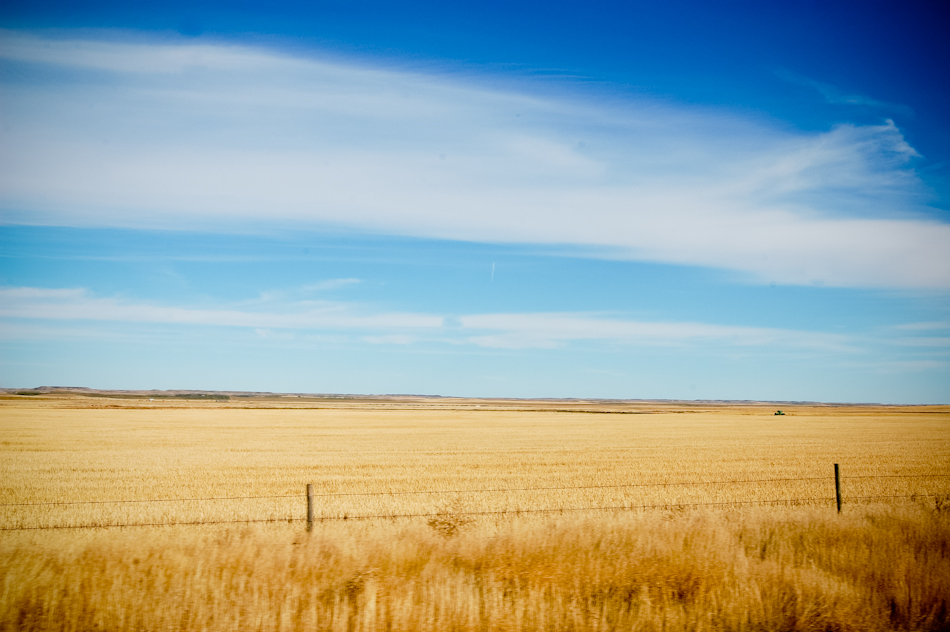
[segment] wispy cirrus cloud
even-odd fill
[[[928,321],[924,322],[906,323],[892,327],[899,335],[892,339],[893,343],[899,346],[917,348],[941,355],[945,355],[950,349],[950,336],[945,335],[950,329],[950,321]]]
[[[827,103],[837,105],[848,105],[868,107],[882,109],[907,115],[913,115],[913,110],[905,105],[885,102],[865,95],[846,92],[830,84],[824,83],[789,71],[785,69],[775,69],[775,74],[783,80],[815,90],[824,98]]]
[[[523,313],[519,314],[488,314],[464,316],[460,319],[465,329],[490,332],[466,338],[470,342],[483,347],[506,348],[555,348],[573,341],[605,341],[628,344],[653,345],[688,344],[715,341],[726,341],[735,347],[778,345],[784,347],[835,349],[839,351],[849,349],[846,337],[840,335],[767,328],[722,325],[692,322],[649,322],[618,319],[603,315],[576,313]]]
[[[577,343],[605,342],[612,344],[657,346],[716,344],[740,348],[773,347],[852,352],[854,348],[847,337],[841,335],[783,329],[686,322],[653,322],[632,320],[609,314],[554,312],[550,313],[500,313],[451,316],[421,313],[377,312],[369,306],[355,303],[269,300],[256,302],[257,310],[247,306],[210,309],[159,305],[119,299],[97,297],[82,289],[0,288],[0,318],[36,323],[47,321],[88,321],[242,328],[253,330],[261,339],[283,340],[348,333],[367,343],[407,345],[421,342],[509,349],[555,348]]]
[[[893,328],[900,330],[917,331],[950,330],[950,321],[926,321],[926,322],[905,323],[905,324],[897,325]]]
[[[379,67],[220,43],[134,41],[103,33],[100,37],[6,31],[0,39],[0,62],[18,68],[4,78],[4,125],[0,142],[0,205],[8,221],[81,225],[196,227],[230,230],[235,222],[346,228],[384,233],[483,242],[545,244],[588,255],[729,269],[761,281],[842,286],[950,288],[950,226],[927,211],[925,189],[909,165],[917,154],[891,121],[869,126],[842,125],[823,133],[795,132],[723,112],[640,99],[620,103],[561,96],[551,90],[490,87],[483,79]]]
[[[337,279],[331,279],[303,286],[302,290],[309,292],[319,292],[335,290],[360,283],[360,279],[354,278],[341,278]]]
[[[918,373],[944,370],[950,365],[947,361],[923,359],[916,360],[888,360],[872,362],[848,362],[843,363],[850,368],[869,369],[875,372],[883,374],[897,374]]]
[[[352,278],[340,278],[336,279],[329,279],[291,289],[271,290],[262,293],[257,299],[246,302],[250,304],[263,304],[275,302],[286,302],[290,300],[312,300],[315,295],[345,288],[360,283],[360,279]]]
[[[160,305],[93,296],[81,289],[2,288],[0,292],[0,318],[54,320],[79,320],[235,327],[258,329],[297,329],[302,330],[440,328],[442,324],[442,317],[423,314],[391,312],[369,314],[355,310],[352,306],[344,303],[325,301],[307,301],[278,305],[277,309],[253,311],[238,308],[206,309]]]
[[[919,336],[917,337],[907,337],[896,340],[897,344],[908,346],[932,348],[946,348],[950,347],[950,337]]]

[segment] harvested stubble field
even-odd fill
[[[950,407],[783,406],[784,417],[765,405],[487,401],[410,398],[388,400],[234,399],[230,402],[98,398],[54,395],[0,399],[0,578],[0,630],[37,630],[950,630]],[[833,463],[841,463],[844,513],[835,512]],[[307,532],[305,489],[314,484],[316,523]],[[192,522],[222,523],[196,526],[81,528],[73,527]]]

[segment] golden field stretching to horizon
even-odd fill
[[[230,401],[112,398],[53,394],[0,399],[2,629],[359,630],[660,629],[677,630],[948,629],[950,613],[950,406],[865,406],[782,405],[782,417],[771,404],[485,400],[438,398],[234,398]],[[100,529],[74,527],[192,522],[223,524]],[[834,463],[841,465],[844,512],[835,512]],[[315,525],[307,532],[305,485],[313,484]]]

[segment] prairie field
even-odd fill
[[[0,630],[950,630],[950,407],[782,406],[749,404],[431,399],[233,398],[229,401],[185,401],[48,395],[0,398]],[[835,507],[834,463],[841,465],[842,514]],[[314,521],[308,529],[305,488],[312,484]]]

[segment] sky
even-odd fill
[[[0,5],[0,387],[55,385],[115,389],[175,389],[505,397],[950,403],[950,42],[941,2],[589,2],[384,3],[380,2],[27,2],[14,0]]]

